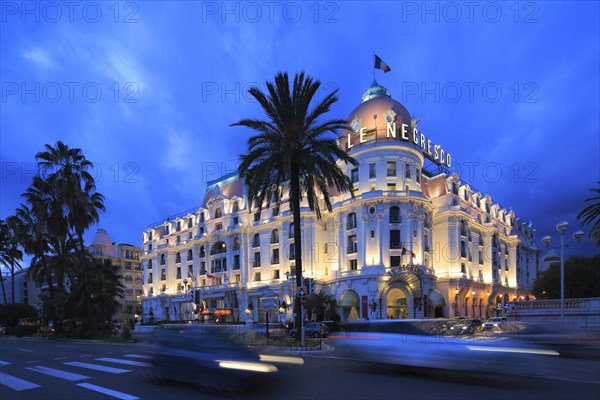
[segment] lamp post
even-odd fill
[[[564,233],[568,230],[569,224],[566,220],[556,225],[556,229],[560,236],[560,318],[561,324],[564,324],[564,248],[569,246],[565,246],[564,241]],[[580,240],[583,237],[584,233],[582,230],[574,232],[573,237],[578,245]],[[546,246],[548,249],[552,239],[550,235],[544,236],[541,240]]]
[[[474,309],[475,311],[475,295],[476,293],[473,289],[472,294],[472,318],[475,318],[475,314]]]

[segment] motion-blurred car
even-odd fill
[[[468,334],[472,334],[480,330],[482,325],[482,321],[478,319],[470,319],[465,322],[454,325],[450,327],[450,333],[455,335]]]
[[[163,325],[154,329],[151,336],[148,353],[152,367],[146,369],[148,378],[182,381],[210,388],[222,390],[235,390],[247,388],[264,383],[263,380],[276,375],[278,368],[274,365],[261,361],[259,355],[250,350],[243,342],[244,333],[241,326],[197,325]]]
[[[315,337],[313,338],[325,337],[329,334],[329,330],[326,324],[313,322],[310,322],[305,325],[305,337]],[[297,329],[290,329],[290,335],[295,338],[297,334]]]
[[[287,332],[286,328],[283,324],[274,322],[270,322],[268,325],[268,329],[269,337],[282,337],[286,336]],[[245,326],[246,332],[251,332],[257,335],[266,336],[267,332],[267,323],[253,323]]]
[[[483,325],[483,329],[493,329],[500,328],[502,324],[506,322],[508,318],[504,317],[492,317],[487,320]]]
[[[416,367],[492,373],[513,374],[517,375],[522,374],[542,376],[554,367],[547,361],[559,355],[559,352],[540,344],[516,341],[507,336],[499,335],[492,340],[485,337],[478,338],[441,336],[433,333],[435,326],[444,322],[433,320],[375,320],[371,321],[350,322],[342,325],[343,331],[333,337],[335,350],[340,357],[348,358],[372,363],[411,366]]]

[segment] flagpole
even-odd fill
[[[375,54],[373,50],[373,65],[372,63],[373,67],[373,80],[375,80]]]

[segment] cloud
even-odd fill
[[[51,68],[54,64],[47,53],[47,52],[39,48],[35,48],[22,52],[22,56],[26,59],[33,62],[36,66],[44,68]]]

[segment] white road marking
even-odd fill
[[[26,361],[26,363],[37,363],[42,361],[40,360],[34,360],[30,361]]]
[[[23,349],[19,348],[16,350],[27,352],[33,352],[33,350],[29,349]]]
[[[88,376],[82,375],[52,368],[41,366],[34,367],[27,367],[26,369],[37,372],[63,379],[70,381],[76,381],[91,378]]]
[[[8,387],[16,391],[20,391],[35,388],[40,386],[31,382],[0,372],[0,384]]]
[[[146,359],[151,359],[152,357],[146,355],[134,354],[128,354],[124,356],[127,357],[133,358]]]
[[[78,367],[101,371],[116,374],[118,374],[132,371],[130,370],[129,370],[118,368],[94,364],[79,362],[65,362],[64,364]]]
[[[76,385],[82,387],[108,395],[122,400],[135,400],[139,399],[138,397],[121,392],[110,389],[103,387],[87,383],[81,383]]]
[[[151,367],[152,365],[148,363],[144,362],[128,360],[112,358],[97,358],[96,361],[103,361],[116,363],[121,364],[132,365],[146,367]]]
[[[8,365],[12,364],[10,362],[2,361],[0,359],[0,366]]]

